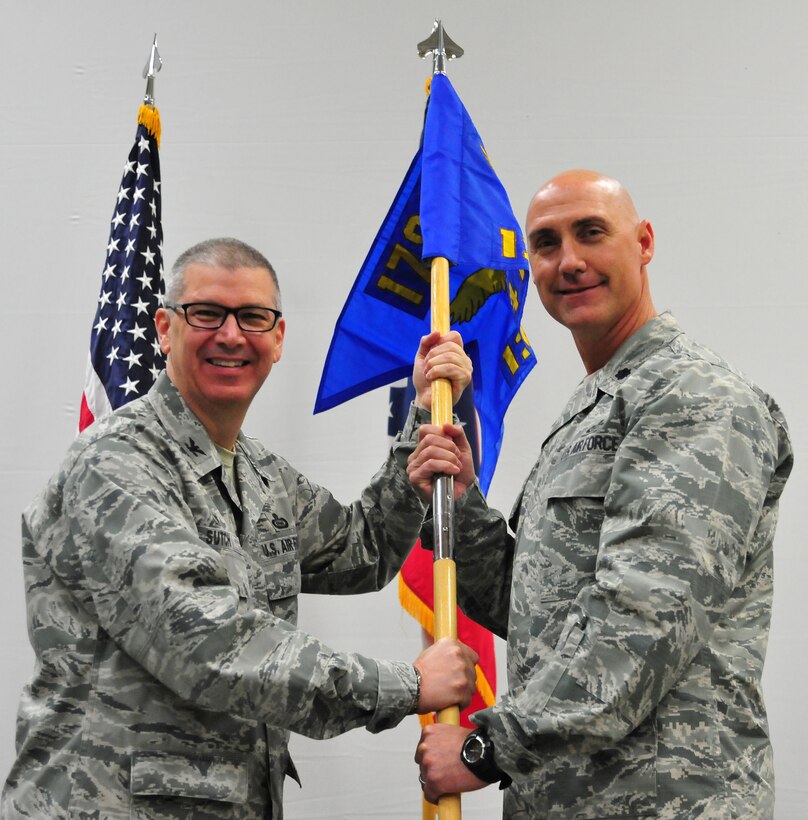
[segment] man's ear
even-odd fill
[[[647,220],[643,220],[638,227],[638,238],[640,245],[641,263],[646,266],[652,260],[654,253],[654,232],[651,223]]]
[[[271,332],[275,334],[275,347],[273,355],[273,364],[278,362],[280,360],[282,353],[285,330],[285,318],[280,318]]]
[[[168,311],[164,308],[158,308],[155,314],[154,320],[161,349],[166,356],[170,351],[170,317]]]

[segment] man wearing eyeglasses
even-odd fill
[[[476,653],[454,641],[442,641],[422,653],[412,665],[335,651],[295,627],[299,591],[345,593],[375,590],[393,578],[418,534],[425,508],[405,476],[407,452],[395,448],[359,500],[346,507],[240,430],[249,405],[281,354],[285,328],[276,273],[263,255],[235,239],[203,241],[177,259],[164,306],[154,319],[168,364],[148,395],[93,424],[74,444],[59,472],[23,516],[23,547],[31,640],[38,658],[34,677],[24,691],[18,719],[17,758],[3,791],[1,816],[40,818],[282,818],[283,777],[297,775],[286,750],[289,731],[325,738],[362,725],[375,732],[395,726],[406,714],[468,704],[474,688]],[[419,403],[430,407],[432,378],[450,378],[456,399],[470,379],[470,365],[455,335],[422,341],[415,372]]]

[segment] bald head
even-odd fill
[[[552,206],[561,197],[567,198],[571,197],[592,196],[602,201],[603,205],[609,209],[615,218],[624,219],[635,225],[639,223],[639,217],[630,194],[618,180],[595,171],[583,169],[576,169],[563,172],[545,183],[536,193],[530,203],[529,214]]]

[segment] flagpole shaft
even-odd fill
[[[451,476],[438,476],[435,482],[433,494],[433,509],[435,537],[433,572],[434,596],[434,636],[436,641],[446,637],[457,638],[456,573],[454,558],[454,499],[453,480]],[[435,257],[431,265],[431,329],[446,334],[450,328],[449,293],[449,266],[447,258]],[[451,382],[447,379],[440,379],[432,384],[432,421],[436,426],[452,422],[452,401]],[[460,820],[461,814],[460,794],[441,796],[438,805],[438,817],[442,820]],[[455,706],[439,711],[437,717],[438,723],[459,726],[459,708]]]
[[[450,331],[449,288],[449,269],[448,260],[442,257],[437,257],[432,260],[431,267],[431,330],[444,334]],[[452,403],[451,382],[447,379],[439,379],[432,386],[432,424],[452,423]]]
[[[436,641],[446,637],[457,638],[456,575],[456,566],[454,560],[449,558],[440,558],[433,561],[433,577],[435,606],[434,621],[434,632]],[[459,725],[459,709],[456,705],[444,709],[438,712],[438,722]]]
[[[422,796],[422,820],[436,820],[438,810],[437,806],[429,802],[426,798]]]

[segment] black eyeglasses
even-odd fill
[[[278,319],[282,316],[282,312],[273,308],[257,306],[246,306],[235,308],[230,308],[214,303],[194,302],[189,303],[170,305],[166,304],[165,308],[177,311],[182,310],[185,320],[190,326],[202,329],[213,330],[222,327],[229,315],[233,314],[239,327],[242,331],[259,333],[271,331],[275,326]]]

